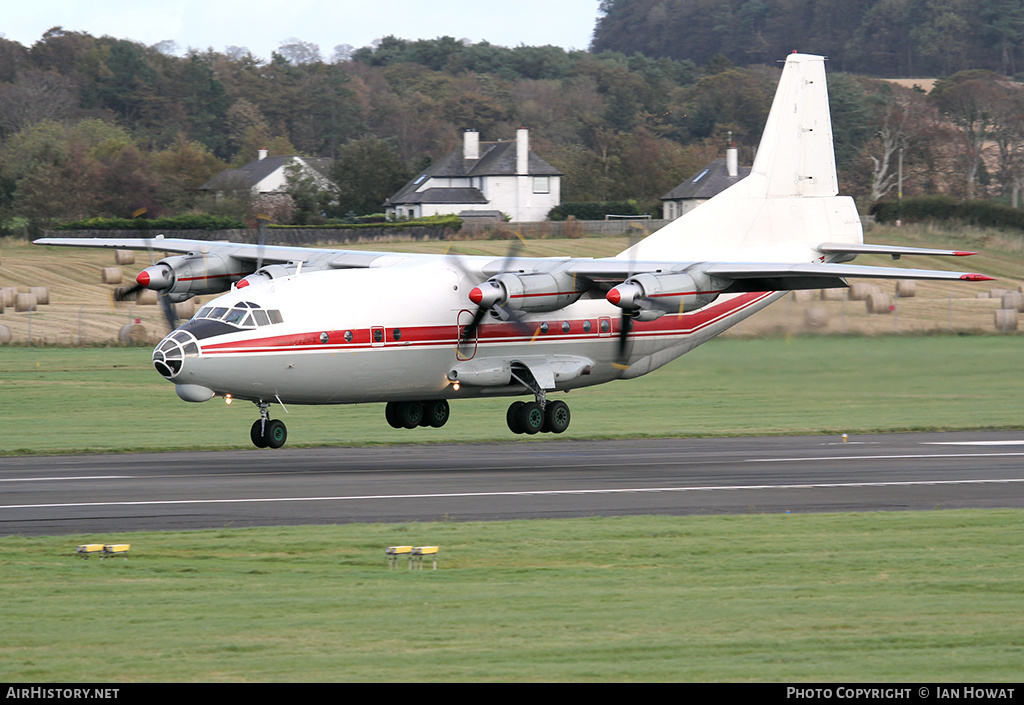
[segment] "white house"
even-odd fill
[[[462,146],[434,163],[389,199],[385,206],[387,214],[394,217],[420,217],[444,214],[457,214],[463,217],[492,217],[497,219],[506,215],[515,223],[546,220],[549,211],[560,203],[560,179],[563,174],[529,150],[529,130],[519,128],[515,141],[481,142],[477,130],[466,130]]]
[[[295,156],[284,156],[268,157],[266,149],[260,149],[257,159],[237,169],[229,169],[222,172],[198,188],[202,190],[220,192],[248,188],[254,196],[285,193],[287,185],[288,167],[295,165],[302,175],[311,177],[321,189],[333,188],[328,177],[329,170],[333,160],[328,158],[315,158]]]
[[[726,158],[716,159],[704,169],[660,198],[663,203],[663,219],[673,221],[750,174],[751,167],[739,167],[736,147],[729,147]]]

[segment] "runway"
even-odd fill
[[[961,433],[899,434],[841,438],[820,436],[794,437],[580,441],[553,439],[508,443],[265,450],[0,458],[0,535],[44,535],[330,523],[494,520],[648,514],[675,515],[1024,507],[1024,432],[965,432]]]

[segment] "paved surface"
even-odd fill
[[[0,458],[0,535],[38,535],[147,530],[175,530],[239,526],[452,520],[481,520],[655,514],[662,515],[1024,507],[1024,432],[905,434],[852,437],[845,443],[835,436],[604,441],[546,440],[530,442],[463,445],[405,445],[374,448],[333,448],[118,455]]]

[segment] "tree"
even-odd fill
[[[967,198],[974,199],[983,158],[988,148],[988,139],[996,120],[994,107],[997,97],[995,86],[998,76],[990,71],[964,71],[936,84],[931,95],[936,104],[957,128],[961,147],[960,153]]]
[[[339,148],[337,157],[331,171],[331,180],[338,186],[337,212],[341,214],[353,211],[361,215],[382,212],[384,203],[404,185],[410,177],[408,170],[392,146],[379,138],[372,136],[351,142]]]

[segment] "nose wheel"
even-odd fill
[[[250,432],[251,441],[257,448],[281,448],[287,440],[287,430],[285,425],[282,421],[269,419],[269,404],[262,402],[258,404],[260,410],[261,418],[253,423]]]

